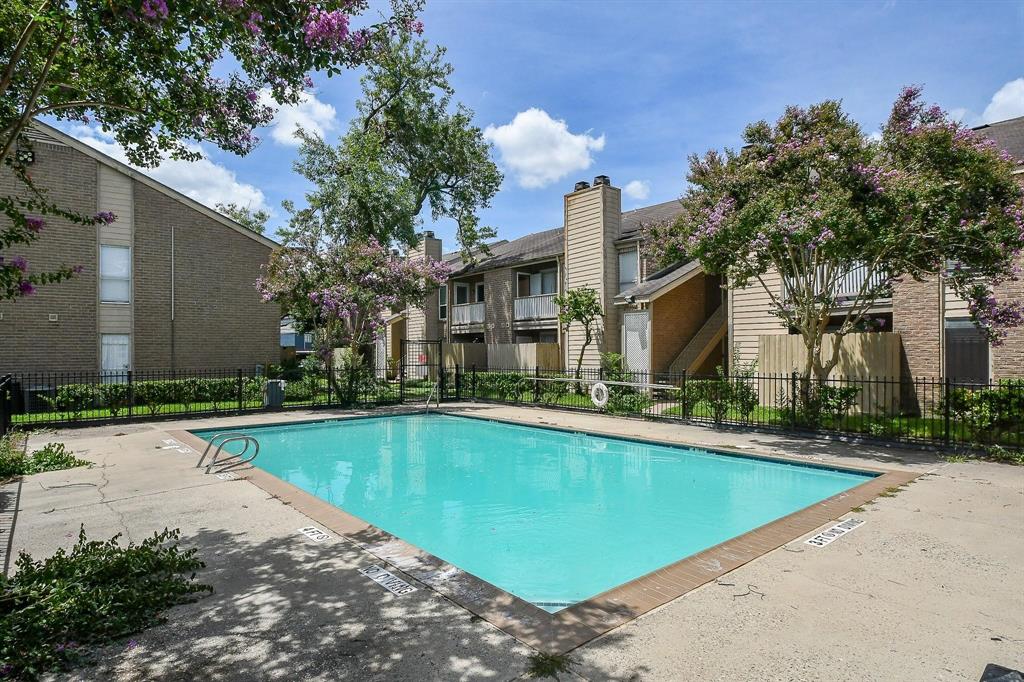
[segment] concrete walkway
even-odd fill
[[[934,454],[526,408],[465,405],[455,408],[496,417],[706,445],[720,445],[841,464],[904,467],[929,473],[895,496],[880,499],[856,515],[868,522],[822,549],[795,541],[573,651],[577,679],[604,680],[896,680],[977,680],[987,661],[1024,669],[1024,468],[982,463],[947,464]],[[182,545],[198,547],[207,567],[200,578],[215,587],[214,595],[171,611],[169,623],[136,636],[137,646],[112,648],[99,667],[78,671],[71,679],[164,680],[509,680],[524,677],[530,649],[426,588],[397,598],[353,570],[378,561],[339,537],[318,544],[297,533],[298,528],[316,523],[246,481],[204,476],[193,468],[198,455],[162,448],[169,430],[330,417],[321,411],[84,428],[33,438],[32,445],[60,439],[95,466],[28,477],[22,483],[12,546],[41,558],[74,542],[80,523],[94,539],[120,533],[137,541],[165,527],[182,529]]]

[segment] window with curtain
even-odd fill
[[[619,291],[620,293],[634,286],[638,281],[638,257],[636,249],[620,252],[618,256],[619,276]]]
[[[102,245],[100,252],[100,301],[106,303],[129,303],[131,299],[131,247]]]
[[[130,351],[130,334],[101,334],[101,370],[106,375],[115,375],[127,372],[131,368]]]

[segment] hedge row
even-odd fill
[[[211,403],[214,410],[237,403],[239,383],[237,378],[204,379],[199,377],[175,380],[136,381],[130,385],[125,383],[91,384],[66,384],[59,387],[53,396],[40,396],[53,410],[70,413],[72,418],[77,418],[88,409],[107,409],[114,417],[131,406],[147,408],[152,414],[158,413],[161,406],[169,404],[182,404]],[[242,400],[247,403],[261,400],[264,382],[262,378],[242,379]]]

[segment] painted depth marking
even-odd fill
[[[329,534],[315,526],[311,526],[298,529],[299,532],[315,542],[321,542],[332,538]]]
[[[865,522],[863,519],[852,518],[844,521],[806,540],[806,544],[821,547],[830,543],[839,537],[851,531]]]
[[[417,588],[378,565],[372,565],[368,567],[359,569],[358,572],[366,576],[394,594],[400,596],[416,591]]]
[[[237,477],[234,473],[228,472],[224,472],[216,474],[216,478],[223,480],[233,480]]]

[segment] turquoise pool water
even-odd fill
[[[869,480],[871,475],[719,454],[699,449],[666,446],[440,414],[418,414],[236,429],[258,438],[261,448],[256,466],[549,612],[590,597]],[[193,432],[207,438],[224,429]]]

